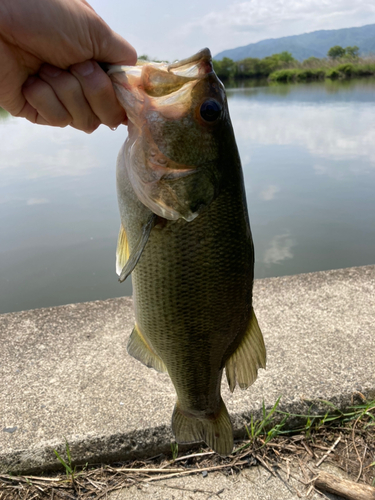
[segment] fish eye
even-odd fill
[[[208,122],[212,122],[216,120],[217,120],[221,113],[222,107],[216,100],[211,99],[206,101],[201,105],[200,110],[200,114],[203,119]]]

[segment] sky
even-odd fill
[[[152,58],[172,61],[190,56],[202,48],[209,47],[214,56],[223,50],[245,45],[269,38],[274,38],[305,33],[322,29],[336,29],[361,26],[375,23],[375,2],[371,0],[253,0],[249,1],[229,0],[190,0],[186,2],[163,0],[89,0],[92,6],[111,27],[129,41],[136,49],[139,55],[146,54]]]

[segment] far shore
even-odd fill
[[[229,58],[225,58],[220,61],[214,61],[214,69],[219,78],[225,82],[230,81],[238,82],[251,79],[258,80],[267,80],[270,82],[280,82],[284,83],[293,82],[298,82],[315,81],[328,79],[333,80],[341,80],[362,77],[375,76],[375,56],[362,57],[329,58],[324,58],[320,59],[311,57],[302,62],[297,61],[288,53],[280,53],[261,59],[249,58],[239,61],[233,61]]]

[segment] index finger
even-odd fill
[[[101,68],[97,62],[90,60],[82,63],[76,64],[70,67],[70,71],[77,79],[80,83],[81,87],[86,99],[94,113],[102,123],[114,129],[122,123],[127,123],[127,119],[125,111],[120,105],[115,94],[111,79],[107,75]]]

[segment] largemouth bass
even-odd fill
[[[264,342],[252,306],[254,253],[246,202],[241,164],[229,115],[224,87],[213,71],[210,51],[205,49],[192,57],[172,64],[148,63],[136,67],[112,66],[109,70],[119,101],[125,109],[129,120],[128,137],[118,156],[117,171],[117,189],[121,223],[117,252],[117,269],[121,282],[132,272],[136,322],[127,347],[129,354],[149,367],[169,374],[178,395],[172,418],[172,427],[177,443],[204,441],[220,455],[229,455],[233,448],[233,434],[231,422],[219,390],[224,367],[231,392],[237,384],[243,389],[255,382],[259,366],[265,368],[266,356]]]

